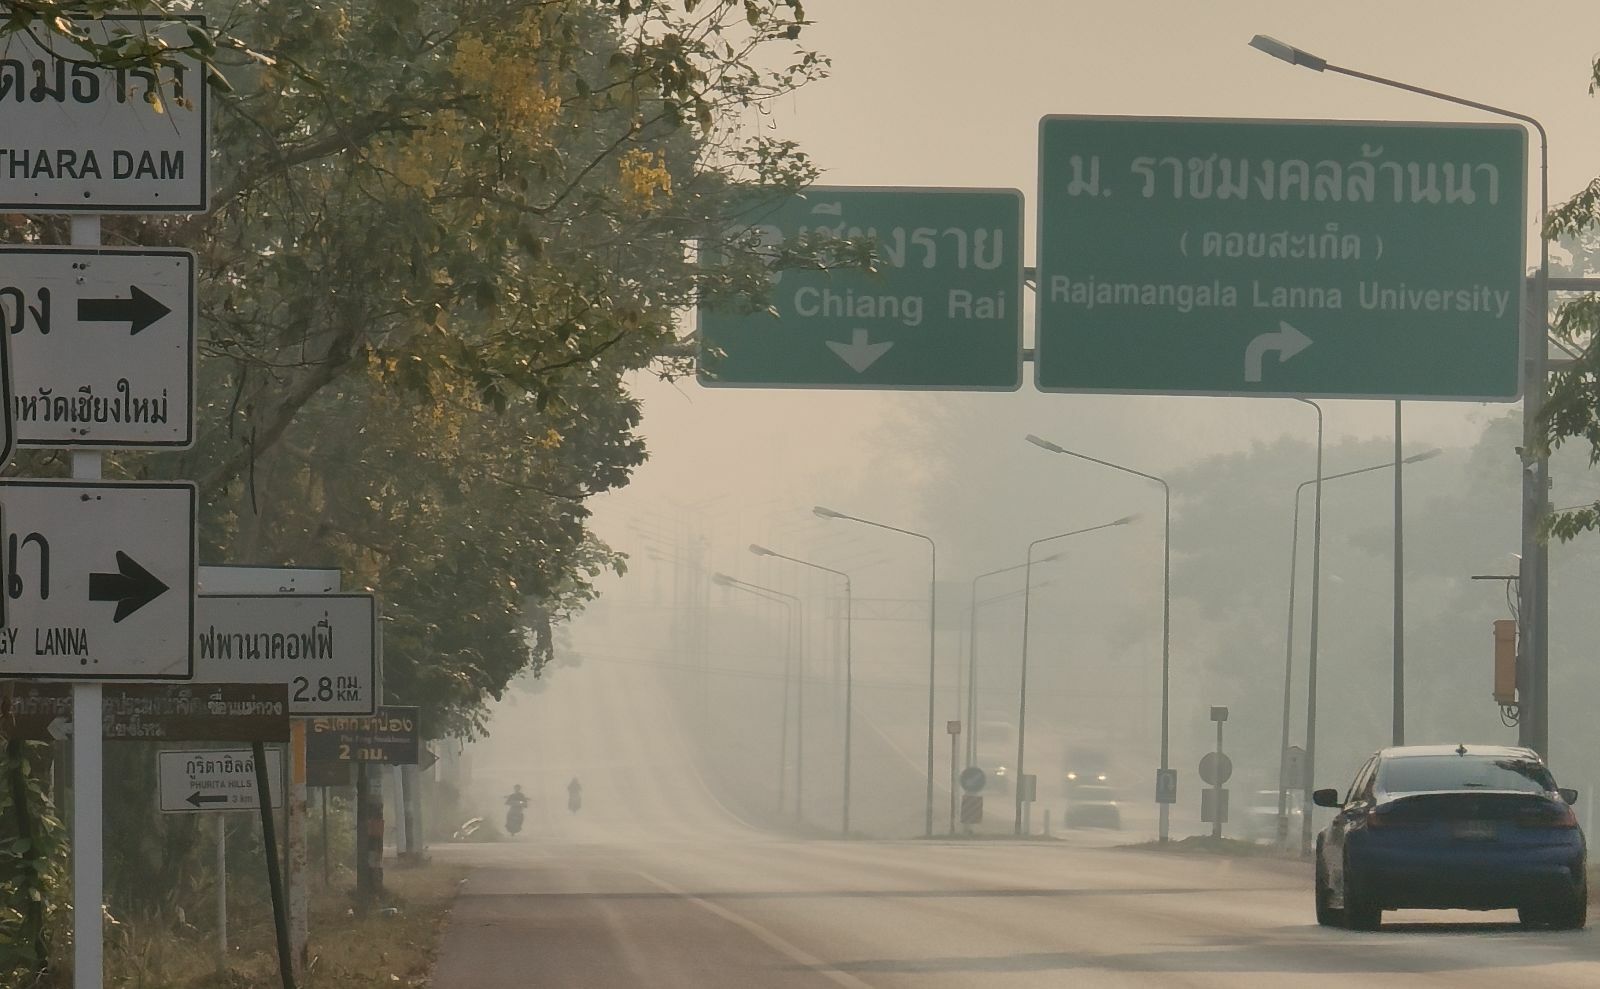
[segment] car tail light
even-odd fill
[[[1519,816],[1518,823],[1521,827],[1528,828],[1561,829],[1573,829],[1578,827],[1578,820],[1573,808],[1563,803],[1537,813],[1529,813]]]

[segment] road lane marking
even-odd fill
[[[637,874],[662,890],[696,905],[725,921],[734,924],[792,961],[847,989],[875,989],[870,984],[837,968],[797,946],[756,922],[703,898],[687,892],[641,869]]]

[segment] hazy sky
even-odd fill
[[[1585,3],[1522,5],[1469,2],[1130,2],[1089,4],[1067,0],[809,0],[806,43],[833,57],[833,77],[775,105],[771,125],[806,148],[836,184],[1013,187],[1025,192],[1028,240],[1033,238],[1038,119],[1052,113],[1351,119],[1486,121],[1495,118],[1347,78],[1288,66],[1246,46],[1253,33],[1269,33],[1341,64],[1526,112],[1543,120],[1551,138],[1551,199],[1558,203],[1600,171],[1600,103],[1587,92],[1591,61],[1600,48],[1600,5]],[[1158,472],[1292,432],[1311,439],[1312,416],[1282,400],[1041,395],[1032,389],[1030,367],[1020,393],[995,395],[707,390],[690,381],[667,387],[640,375],[634,386],[646,399],[645,431],[653,456],[629,489],[596,502],[598,531],[627,548],[622,520],[698,506],[724,525],[737,517],[744,526],[801,524],[814,501],[912,526],[920,511],[916,452],[893,449],[897,427],[934,409],[996,419],[995,444],[1015,444],[1018,467],[1039,470],[1041,454],[1021,443],[1030,430]],[[1407,445],[1457,445],[1469,442],[1502,406],[1412,402],[1407,407]],[[1389,436],[1393,406],[1386,402],[1328,402],[1329,435]]]

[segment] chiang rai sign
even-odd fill
[[[1041,121],[1036,383],[1043,391],[1508,400],[1518,395],[1519,322],[1528,218],[1525,209],[1526,134],[1520,126],[1053,116]]]
[[[195,643],[196,677],[204,681],[286,684],[291,716],[373,713],[379,686],[377,609],[374,597],[368,594],[286,594],[208,595],[198,597]]]
[[[180,250],[0,246],[0,326],[11,340],[15,387],[13,407],[19,444],[54,447],[151,448],[188,447],[193,437],[195,306],[195,262],[193,253]]]
[[[314,762],[372,762],[399,765],[418,764],[421,749],[418,707],[381,706],[374,717],[313,718],[308,722],[306,734],[307,759]]]
[[[162,751],[158,753],[160,808],[163,813],[182,813],[259,810],[260,803],[254,755],[251,750],[209,750]],[[281,806],[283,787],[282,753],[279,749],[266,752],[268,795],[274,808]]]
[[[207,207],[208,96],[204,70],[196,59],[179,57],[175,66],[157,71],[142,67],[111,69],[95,67],[91,55],[57,33],[41,30],[11,32],[0,56],[0,195],[0,210],[16,212],[204,212]],[[204,24],[200,17],[169,22],[157,17],[118,16],[73,22],[100,43],[128,34],[147,34],[176,48],[190,45],[189,27]]]
[[[282,684],[190,684],[106,684],[102,689],[102,737],[109,741],[150,741],[283,742],[289,739],[288,691]],[[12,682],[0,685],[0,737],[61,741],[73,732],[73,704],[70,684]]]
[[[0,483],[0,516],[6,586],[4,624],[0,626],[0,675],[58,679],[121,680],[192,680],[195,563],[196,489],[191,482],[155,482],[8,480]]]
[[[800,195],[752,212],[750,225],[769,246],[797,238],[872,239],[880,264],[879,272],[780,270],[771,274],[772,312],[742,312],[734,302],[699,309],[699,380],[703,385],[726,386],[949,390],[1016,390],[1021,384],[1022,318],[1022,195],[1012,190],[841,187],[811,187]]]

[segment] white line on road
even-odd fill
[[[638,871],[638,875],[662,890],[696,905],[718,917],[741,928],[792,961],[848,989],[875,989],[870,984],[835,967],[793,944],[760,924],[712,902],[689,893],[647,872]]]

